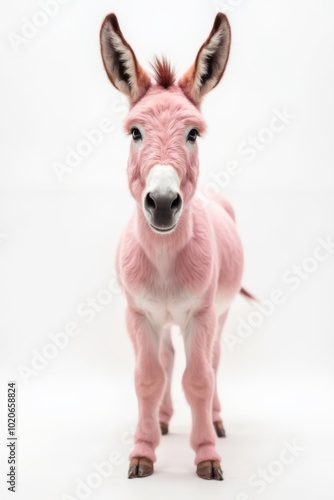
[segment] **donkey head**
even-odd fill
[[[176,227],[183,211],[187,208],[196,188],[199,169],[197,138],[205,131],[205,123],[200,112],[200,104],[204,95],[214,88],[222,78],[228,60],[230,44],[230,27],[225,14],[219,13],[216,18],[211,33],[198,52],[195,62],[182,78],[178,81],[172,68],[165,59],[154,61],[154,82],[148,74],[139,64],[131,47],[124,38],[115,15],[111,14],[107,16],[102,25],[100,34],[102,58],[108,76],[113,85],[129,98],[130,110],[125,123],[126,130],[132,137],[128,167],[129,186],[132,194],[153,231],[164,234],[172,232]]]

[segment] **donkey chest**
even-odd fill
[[[201,305],[207,287],[209,272],[204,273],[202,268],[182,254],[172,255],[170,249],[157,249],[153,262],[147,258],[140,247],[136,247],[127,257],[127,262],[131,264],[126,266],[127,272],[123,274],[126,289],[136,307],[142,311],[155,328],[159,329],[166,324],[171,323],[183,327],[187,324],[192,315]]]
[[[145,314],[152,324],[159,328],[165,324],[171,323],[183,326],[189,319],[194,310],[198,307],[201,298],[201,294],[190,290],[188,284],[178,276],[176,262],[167,257],[162,251],[158,258],[159,265],[152,268],[150,273],[151,277],[150,283],[143,283],[141,288],[135,295],[135,300],[136,304]]]

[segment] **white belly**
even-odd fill
[[[160,297],[155,297],[151,294],[146,292],[137,295],[135,299],[137,307],[139,307],[144,313],[154,329],[161,332],[161,328],[167,324],[174,324],[179,326],[182,330],[185,329],[191,317],[200,304],[201,298],[200,296],[193,294],[179,294],[178,296]]]
[[[192,316],[201,304],[201,295],[197,295],[192,293],[185,293],[174,296],[167,296],[163,297],[155,296],[148,292],[143,292],[135,297],[136,306],[141,309],[156,332],[160,332],[163,326],[170,324],[178,325],[184,332]],[[233,296],[222,291],[218,291],[216,295],[214,305],[218,316],[222,315],[230,306]]]

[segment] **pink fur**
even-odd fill
[[[236,294],[240,291],[243,262],[242,248],[233,220],[223,207],[227,202],[222,200],[205,208],[195,199],[190,202],[174,232],[167,235],[159,235],[152,232],[145,219],[139,202],[135,213],[123,235],[119,246],[117,264],[119,279],[128,300],[127,323],[136,354],[136,387],[139,403],[139,421],[135,439],[136,445],[130,457],[145,456],[155,461],[154,451],[159,441],[158,420],[168,424],[173,412],[170,394],[170,381],[173,359],[173,348],[163,332],[167,325],[162,323],[156,335],[147,317],[138,308],[135,298],[138,293],[148,290],[156,297],[157,302],[168,302],[169,297],[192,293],[202,297],[188,325],[179,324],[184,333],[187,358],[187,367],[182,381],[186,397],[192,409],[193,421],[191,444],[196,454],[195,463],[220,458],[214,447],[216,439],[212,422],[221,420],[219,403],[214,378],[219,359],[219,338],[229,305]],[[216,317],[214,300],[216,295],[226,302],[226,311],[220,316]],[[164,251],[168,257],[168,271],[161,276],[161,255]],[[140,431],[147,426],[146,421],[152,424],[150,436]],[[159,361],[159,343],[161,343],[161,352]],[[161,410],[158,414],[158,402]],[[148,394],[148,387],[153,391]]]
[[[213,423],[221,420],[221,409],[217,393],[216,378],[220,351],[219,340],[229,307],[235,295],[240,291],[243,266],[243,251],[234,220],[234,212],[228,201],[220,195],[205,207],[196,199],[196,189],[199,171],[198,146],[186,147],[187,131],[194,127],[203,135],[206,127],[197,102],[190,96],[201,96],[201,71],[205,71],[206,58],[198,56],[193,72],[188,72],[180,82],[174,83],[172,76],[163,79],[172,83],[166,88],[153,82],[147,91],[147,79],[133,73],[131,83],[125,79],[121,86],[116,80],[122,72],[118,69],[117,51],[112,52],[108,33],[114,28],[120,33],[118,24],[112,16],[110,26],[106,20],[101,31],[104,62],[112,83],[129,96],[131,108],[125,124],[126,131],[130,134],[132,127],[140,126],[145,133],[140,147],[133,141],[131,145],[128,166],[129,188],[136,202],[136,209],[121,238],[117,254],[117,269],[119,280],[127,299],[127,327],[136,354],[135,382],[139,412],[134,448],[129,457],[146,457],[156,461],[155,451],[160,439],[159,420],[168,425],[173,413],[170,389],[174,352],[170,336],[170,324],[178,324],[184,339],[187,363],[182,382],[186,398],[191,407],[193,421],[190,441],[195,453],[195,464],[208,460],[219,460]],[[165,234],[154,232],[144,216],[143,202],[148,175],[155,165],[172,166],[178,174],[183,205],[182,214],[174,230]],[[226,18],[221,14],[216,20],[213,31],[204,47],[211,43],[211,38],[224,28],[223,34],[214,47],[217,52],[216,65],[221,65],[203,85],[206,89],[215,86],[221,77],[228,56]],[[168,67],[164,61],[163,73],[168,73]],[[137,95],[145,95],[138,100]]]

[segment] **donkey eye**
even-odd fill
[[[142,139],[142,135],[140,131],[137,127],[133,127],[131,130],[132,137],[135,142],[136,142]]]
[[[192,143],[195,143],[197,138],[199,134],[198,130],[194,128],[195,129],[191,129],[189,133],[188,132],[187,141],[188,141]]]

